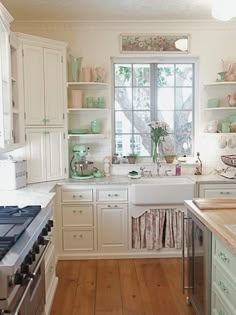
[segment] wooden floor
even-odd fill
[[[59,283],[54,300],[51,312],[51,315],[195,315],[192,307],[186,305],[185,298],[182,294],[181,285],[181,259],[126,259],[124,260],[106,260],[60,261],[58,264],[57,273],[59,277]]]

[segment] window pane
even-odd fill
[[[131,133],[132,131],[132,111],[125,111],[123,112],[115,112],[115,132],[118,133]]]
[[[182,110],[191,109],[192,109],[193,105],[193,101],[192,88],[176,88],[176,109]]]
[[[115,67],[115,86],[131,86],[132,80],[132,69],[131,64],[116,64]]]
[[[160,151],[160,153],[165,155],[177,153],[176,152],[175,135],[173,134],[169,134],[169,135],[165,137],[165,141],[161,143],[160,147],[159,145]]]
[[[159,110],[174,110],[174,89],[172,88],[159,88],[157,93],[158,93],[157,105]]]
[[[192,145],[193,141],[192,136],[192,134],[182,134],[178,133],[175,135],[176,151],[178,155],[191,155],[193,154]]]
[[[131,149],[133,148],[133,144],[132,135],[116,135],[115,138],[115,147],[116,153],[120,155],[121,156],[125,156],[134,151]]]
[[[170,131],[171,132],[175,131],[174,130],[174,112],[172,111],[158,111],[158,120],[161,120],[165,122],[169,125]]]
[[[134,132],[137,133],[148,133],[150,132],[150,128],[148,125],[151,121],[151,116],[149,111],[134,111]]]
[[[118,110],[131,110],[132,108],[132,88],[115,88],[115,109]]]
[[[148,64],[135,64],[133,67],[133,85],[136,86],[150,86],[150,65]]]
[[[151,154],[151,138],[149,134],[135,134],[134,137],[134,152],[139,154],[139,156],[150,156]]]
[[[175,120],[175,132],[178,133],[192,133],[192,112],[190,111],[176,111]]]
[[[159,87],[174,86],[174,65],[172,64],[159,64],[157,67],[157,83]]]
[[[133,96],[134,99],[132,100],[134,101],[133,105],[135,110],[143,109],[150,110],[150,88],[134,88],[133,91],[134,95]]]
[[[193,82],[193,65],[191,64],[177,64],[176,67],[176,85],[179,86],[192,86]]]

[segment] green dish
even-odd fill
[[[86,134],[90,133],[89,129],[76,129],[72,130],[69,130],[69,134]]]

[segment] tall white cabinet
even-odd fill
[[[66,143],[65,139],[66,129],[65,113],[66,105],[66,47],[66,43],[19,33],[17,34],[22,46],[22,61],[24,93],[24,119],[28,183],[33,183],[61,179],[65,178],[67,172],[65,160],[67,155]]]

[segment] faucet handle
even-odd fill
[[[171,170],[169,168],[167,171],[166,169],[164,175],[166,176],[170,176],[168,175],[171,174]]]
[[[141,175],[142,176],[144,176],[144,173],[145,167],[140,167]]]

